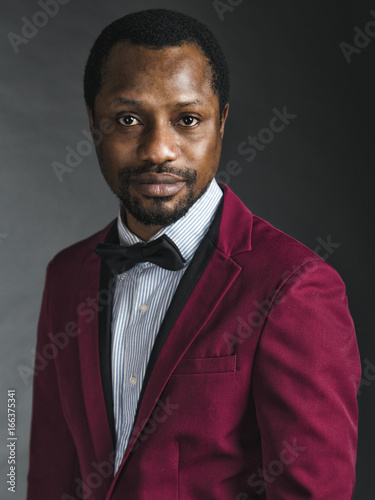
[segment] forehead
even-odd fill
[[[103,70],[101,95],[113,95],[123,92],[148,95],[156,94],[163,95],[167,98],[174,96],[184,99],[190,99],[195,94],[209,98],[216,98],[212,88],[212,71],[208,60],[199,47],[191,43],[186,43],[180,46],[168,47],[157,49],[136,45],[127,41],[117,43],[112,49]]]

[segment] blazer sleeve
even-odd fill
[[[76,450],[70,431],[65,420],[60,399],[59,389],[54,360],[45,348],[48,343],[51,347],[51,341],[48,336],[49,328],[48,312],[49,282],[49,273],[47,268],[47,276],[39,319],[36,352],[33,391],[33,399],[29,463],[27,500],[56,499],[65,498],[71,500],[77,498],[73,493],[76,485],[75,480],[79,472]]]
[[[295,500],[305,498],[313,500],[350,500],[354,493],[358,419],[357,392],[361,369],[357,343],[353,322],[348,309],[344,284],[334,269],[323,261],[313,261],[302,266],[286,279],[284,284],[275,296],[273,307],[265,324],[259,343],[254,366],[254,395],[258,422],[260,429],[263,460],[262,480],[267,500]]]

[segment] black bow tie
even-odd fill
[[[147,243],[137,243],[129,247],[106,243],[101,243],[97,245],[95,250],[96,254],[104,260],[110,271],[119,274],[126,272],[138,263],[145,262],[151,262],[163,268],[176,271],[182,269],[186,261],[182,256],[178,248],[172,240],[165,234],[160,237]]]

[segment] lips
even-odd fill
[[[152,173],[143,173],[132,178],[133,181],[143,184],[172,184],[178,182],[183,182],[183,179],[172,174],[160,173],[162,174]]]
[[[185,184],[185,181],[181,178],[172,174],[160,173],[162,174],[150,173],[144,173],[133,177],[131,179],[133,186],[137,192],[146,196],[154,197],[171,196],[177,194]]]

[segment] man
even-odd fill
[[[49,264],[38,332],[37,356],[50,357],[46,367],[35,375],[28,500],[83,499],[243,500],[248,498],[343,500],[353,498],[357,434],[356,382],[360,372],[358,349],[343,284],[337,273],[316,254],[251,213],[227,186],[215,182],[228,108],[229,81],[226,61],[216,40],[204,25],[185,15],[160,9],[135,13],[115,21],[104,30],[94,44],[86,66],[84,84],[89,119],[103,176],[121,203],[118,218],[99,233],[59,253]]]

